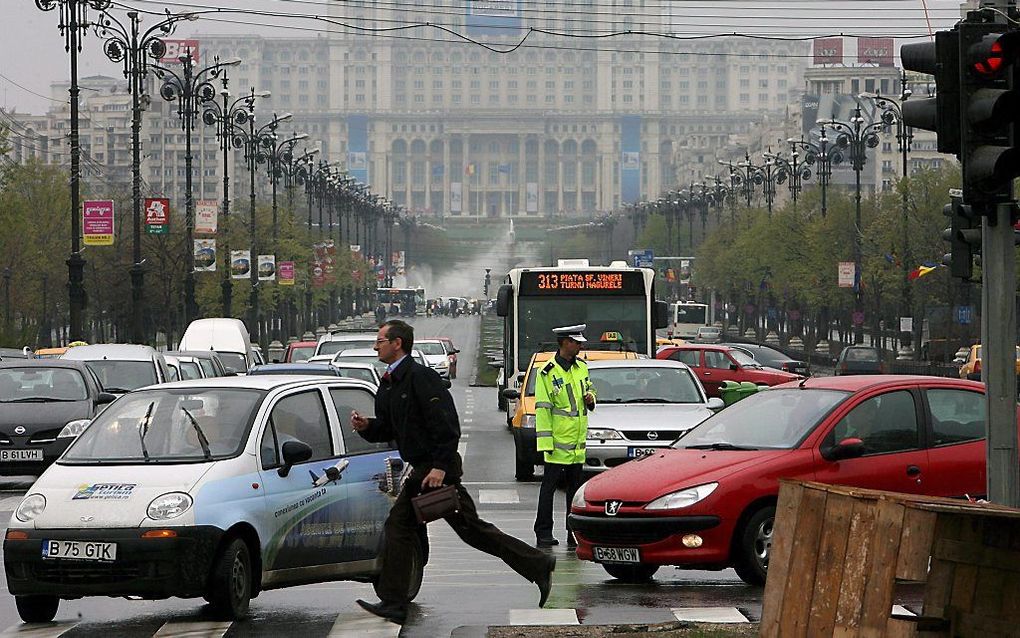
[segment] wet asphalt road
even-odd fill
[[[298,635],[311,638],[330,636],[397,636],[397,627],[376,624],[354,603],[357,598],[376,600],[370,584],[332,583],[268,591],[252,602],[250,619],[240,623],[211,622],[202,600],[127,601],[122,599],[96,598],[61,602],[56,625],[38,628],[26,635],[6,586],[0,592],[0,638],[7,635],[56,636],[265,636]],[[507,532],[531,543],[539,483],[515,483],[513,476],[513,441],[505,426],[505,415],[497,410],[495,388],[470,387],[479,331],[478,317],[416,319],[416,337],[450,336],[459,348],[459,375],[452,388],[461,418],[463,434],[461,449],[465,459],[465,483],[475,500],[481,516]],[[659,569],[653,584],[627,585],[616,583],[596,564],[578,561],[561,546],[553,549],[558,561],[548,608],[574,611],[582,624],[668,622],[676,619],[670,610],[677,607],[735,607],[753,621],[760,617],[762,589],[744,585],[731,570],[716,572]],[[459,626],[510,624],[525,610],[537,610],[538,590],[498,560],[464,545],[442,521],[429,525],[432,553],[422,590],[400,635],[410,637],[448,636]],[[5,522],[32,480],[5,479],[0,484],[0,520]],[[557,534],[563,541],[563,499],[556,499]]]

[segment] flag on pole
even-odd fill
[[[920,278],[928,274],[936,269],[934,266],[923,266],[923,265],[911,271],[908,275],[908,279],[912,281]]]

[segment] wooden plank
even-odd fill
[[[882,634],[885,638],[914,638],[917,636],[916,623],[912,621],[892,618],[889,618]]]
[[[973,604],[973,613],[991,616],[999,616],[1003,605],[1003,587],[1007,578],[1007,573],[993,567],[979,566]],[[1018,574],[1012,573],[1008,575],[1012,579],[1020,578]]]
[[[1011,578],[1006,580],[1003,586],[1002,597],[1002,606],[1000,612],[1003,617],[1020,618],[1020,578]]]
[[[835,624],[835,615],[842,583],[851,519],[855,501],[853,497],[841,494],[831,493],[826,499],[823,531],[819,551],[814,581],[814,590],[809,607],[810,611],[807,634],[811,636],[826,636],[832,634]]]
[[[984,615],[965,612],[955,612],[950,631],[951,636],[963,638],[1014,638],[1017,634],[1017,624],[1015,619],[1006,619],[989,617]]]
[[[981,567],[987,567],[1010,572],[1020,572],[1020,551],[979,545],[975,543],[945,539],[934,543],[933,556],[937,558],[957,563],[969,564]]]
[[[955,570],[949,606],[958,612],[968,613],[972,610],[978,572],[977,565],[956,562]],[[961,543],[977,546],[981,539],[981,522],[979,518],[963,516],[961,522],[958,538]],[[940,539],[935,539],[935,546],[938,547],[941,543]]]
[[[927,579],[929,564],[937,518],[937,514],[908,506],[905,512],[895,575],[897,579],[909,581],[922,582]]]
[[[776,518],[773,530],[773,538],[763,602],[762,616],[760,624],[760,635],[767,638],[779,638],[779,625],[789,571],[789,563],[792,550],[800,504],[804,489],[801,485],[788,481],[782,481],[777,506]]]
[[[881,637],[885,631],[893,601],[895,590],[895,575],[905,510],[904,503],[891,500],[880,500],[877,505],[875,529],[871,539],[873,546],[872,554],[866,570],[868,585],[863,601],[861,620],[861,636]]]
[[[866,579],[868,563],[871,559],[871,540],[874,534],[876,501],[864,500],[857,500],[854,504],[850,525],[850,532],[846,552],[846,559],[840,593],[836,611],[834,635],[856,636],[859,625],[862,606],[867,584]]]
[[[827,492],[820,490],[806,489],[802,495],[797,518],[797,527],[789,563],[789,570],[779,625],[780,633],[784,638],[795,638],[806,637],[810,608],[805,602],[810,600],[814,587],[814,577],[818,554],[820,536],[823,526]]]
[[[955,575],[955,563],[932,557],[923,597],[922,615],[932,617],[946,617],[946,611],[951,595],[953,582]],[[936,523],[933,545],[941,539],[957,539],[960,532],[963,516],[948,514],[939,514]]]

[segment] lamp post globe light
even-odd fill
[[[858,102],[849,121],[827,120],[819,123],[831,128],[837,134],[835,144],[848,152],[850,162],[855,174],[855,222],[854,226],[855,302],[854,307],[855,343],[859,344],[863,342],[862,250],[863,238],[861,211],[861,173],[867,161],[866,150],[879,146],[880,140],[878,133],[889,123],[884,120],[868,121],[863,117],[860,102]]]
[[[132,104],[131,136],[132,140],[132,196],[133,218],[133,264],[130,270],[132,286],[132,305],[131,340],[135,343],[147,343],[143,322],[144,290],[144,270],[141,252],[141,226],[142,208],[141,185],[140,133],[143,108],[141,98],[144,80],[148,73],[149,58],[157,61],[165,56],[167,48],[162,38],[171,34],[179,21],[197,19],[197,14],[189,13],[168,16],[142,32],[141,19],[137,11],[129,11],[127,25],[106,9],[100,13],[95,26],[96,35],[106,40],[103,49],[107,59],[123,64],[123,74],[129,81]]]
[[[752,195],[752,184],[748,174],[748,170],[739,163],[735,164],[731,161],[718,160],[719,164],[727,167],[729,176],[729,189],[735,194],[730,197],[731,207],[731,225],[735,225],[736,209],[736,198],[735,193],[739,188],[745,201],[745,206],[750,207]]]
[[[821,217],[825,217],[827,213],[827,187],[831,177],[833,165],[841,164],[844,159],[842,148],[832,143],[826,134],[825,125],[820,127],[820,135],[817,143],[807,140],[803,136],[799,139],[791,138],[787,140],[793,149],[804,149],[804,164],[808,167],[817,164],[816,174],[821,191]]]
[[[195,298],[194,253],[193,241],[195,206],[193,188],[193,170],[192,135],[196,121],[204,107],[215,100],[217,91],[213,83],[228,67],[240,64],[240,58],[221,62],[217,57],[213,64],[196,70],[194,59],[190,51],[179,58],[182,67],[180,72],[160,65],[152,65],[158,78],[164,81],[159,94],[168,102],[177,101],[177,112],[186,138],[185,169],[186,177],[185,188],[186,216],[184,310],[185,324],[189,324],[196,318],[198,310]]]
[[[71,251],[68,259],[69,331],[68,337],[70,341],[82,340],[84,336],[84,309],[85,305],[84,274],[85,261],[81,255],[80,170],[79,102],[78,69],[77,55],[81,52],[81,38],[90,26],[88,10],[104,11],[112,5],[112,0],[35,0],[37,8],[43,11],[59,10],[58,28],[65,39],[65,48],[70,58],[70,83],[69,87],[70,107],[70,203]]]
[[[792,197],[793,207],[796,212],[798,196],[803,187],[803,181],[811,178],[812,172],[806,159],[802,159],[800,151],[796,145],[791,142],[790,159],[786,158],[780,152],[774,153],[769,152],[764,153],[765,158],[773,163],[777,168],[776,182],[781,184],[786,181]]]

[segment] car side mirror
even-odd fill
[[[864,451],[864,444],[862,440],[856,437],[852,437],[841,440],[837,445],[823,451],[822,455],[826,460],[835,461],[857,458],[863,455]]]
[[[741,368],[740,367],[739,365],[735,363],[731,363],[730,366],[730,370],[733,371],[737,371]]]
[[[520,397],[520,393],[517,389],[510,388],[502,390],[501,395],[504,399],[511,400],[518,400]]]
[[[454,349],[450,352],[453,354],[457,354],[461,352],[462,351],[458,349]]]
[[[523,383],[525,375],[524,371],[517,374],[517,382],[519,383]]]
[[[97,396],[95,400],[95,405],[105,405],[111,403],[117,399],[116,395],[106,392],[100,392]]]
[[[713,397],[708,399],[706,406],[709,410],[719,410],[725,407],[725,404],[721,398]]]
[[[282,477],[287,477],[292,466],[305,461],[311,458],[313,452],[310,446],[301,441],[285,441],[282,446],[282,453],[284,465],[278,469],[278,474]]]

